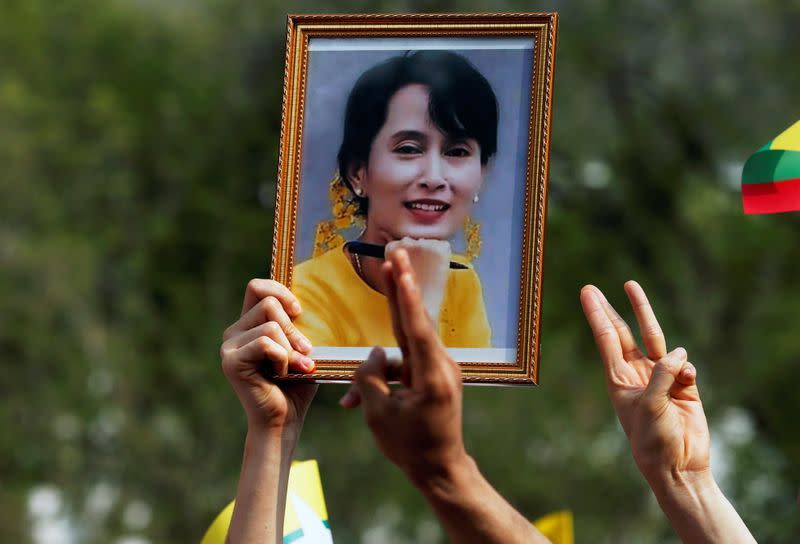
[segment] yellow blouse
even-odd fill
[[[358,346],[396,346],[386,297],[369,287],[356,273],[342,248],[337,248],[295,266],[293,275],[292,288],[302,307],[302,313],[295,323],[315,346],[353,347]],[[445,346],[459,348],[491,347],[491,330],[486,313],[479,277],[472,267],[461,270],[450,269],[439,317],[439,332]]]

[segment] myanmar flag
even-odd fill
[[[758,214],[794,211],[800,210],[800,120],[750,157],[744,167],[742,177],[742,195],[745,214]]]

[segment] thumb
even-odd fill
[[[650,381],[645,392],[645,398],[655,400],[663,398],[669,395],[670,389],[676,381],[682,369],[687,361],[687,354],[685,348],[679,347],[658,360],[654,366]]]

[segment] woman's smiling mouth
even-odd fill
[[[404,202],[404,207],[408,210],[417,222],[428,224],[438,221],[450,207],[450,204],[442,201],[430,199],[421,199],[417,200]]]

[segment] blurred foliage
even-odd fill
[[[800,4],[767,0],[708,0],[701,3],[553,1],[549,2],[399,1],[295,2],[109,0],[3,0],[0,21],[0,268],[0,529],[4,541],[29,542],[66,534],[79,543],[121,542],[125,536],[152,542],[194,542],[234,493],[245,430],[241,409],[218,368],[220,333],[236,317],[246,279],[266,275],[270,249],[287,12],[557,10],[560,16],[543,314],[541,386],[534,389],[469,388],[465,400],[465,431],[470,450],[496,487],[531,518],[562,508],[574,510],[578,542],[675,542],[673,535],[631,460],[605,393],[602,372],[576,300],[581,284],[595,282],[622,308],[622,281],[635,277],[646,287],[672,346],[685,345],[695,362],[714,434],[715,468],[725,490],[762,542],[793,542],[800,531],[795,495],[800,484],[800,397],[795,393],[800,347],[792,321],[800,318],[799,221],[796,214],[743,217],[737,183],[742,163],[751,153],[800,117],[800,72],[793,67],[800,44]],[[377,453],[359,414],[344,414],[336,405],[342,386],[323,386],[310,414],[297,456],[319,458],[336,542],[436,542],[443,538],[425,504],[400,473]]]

